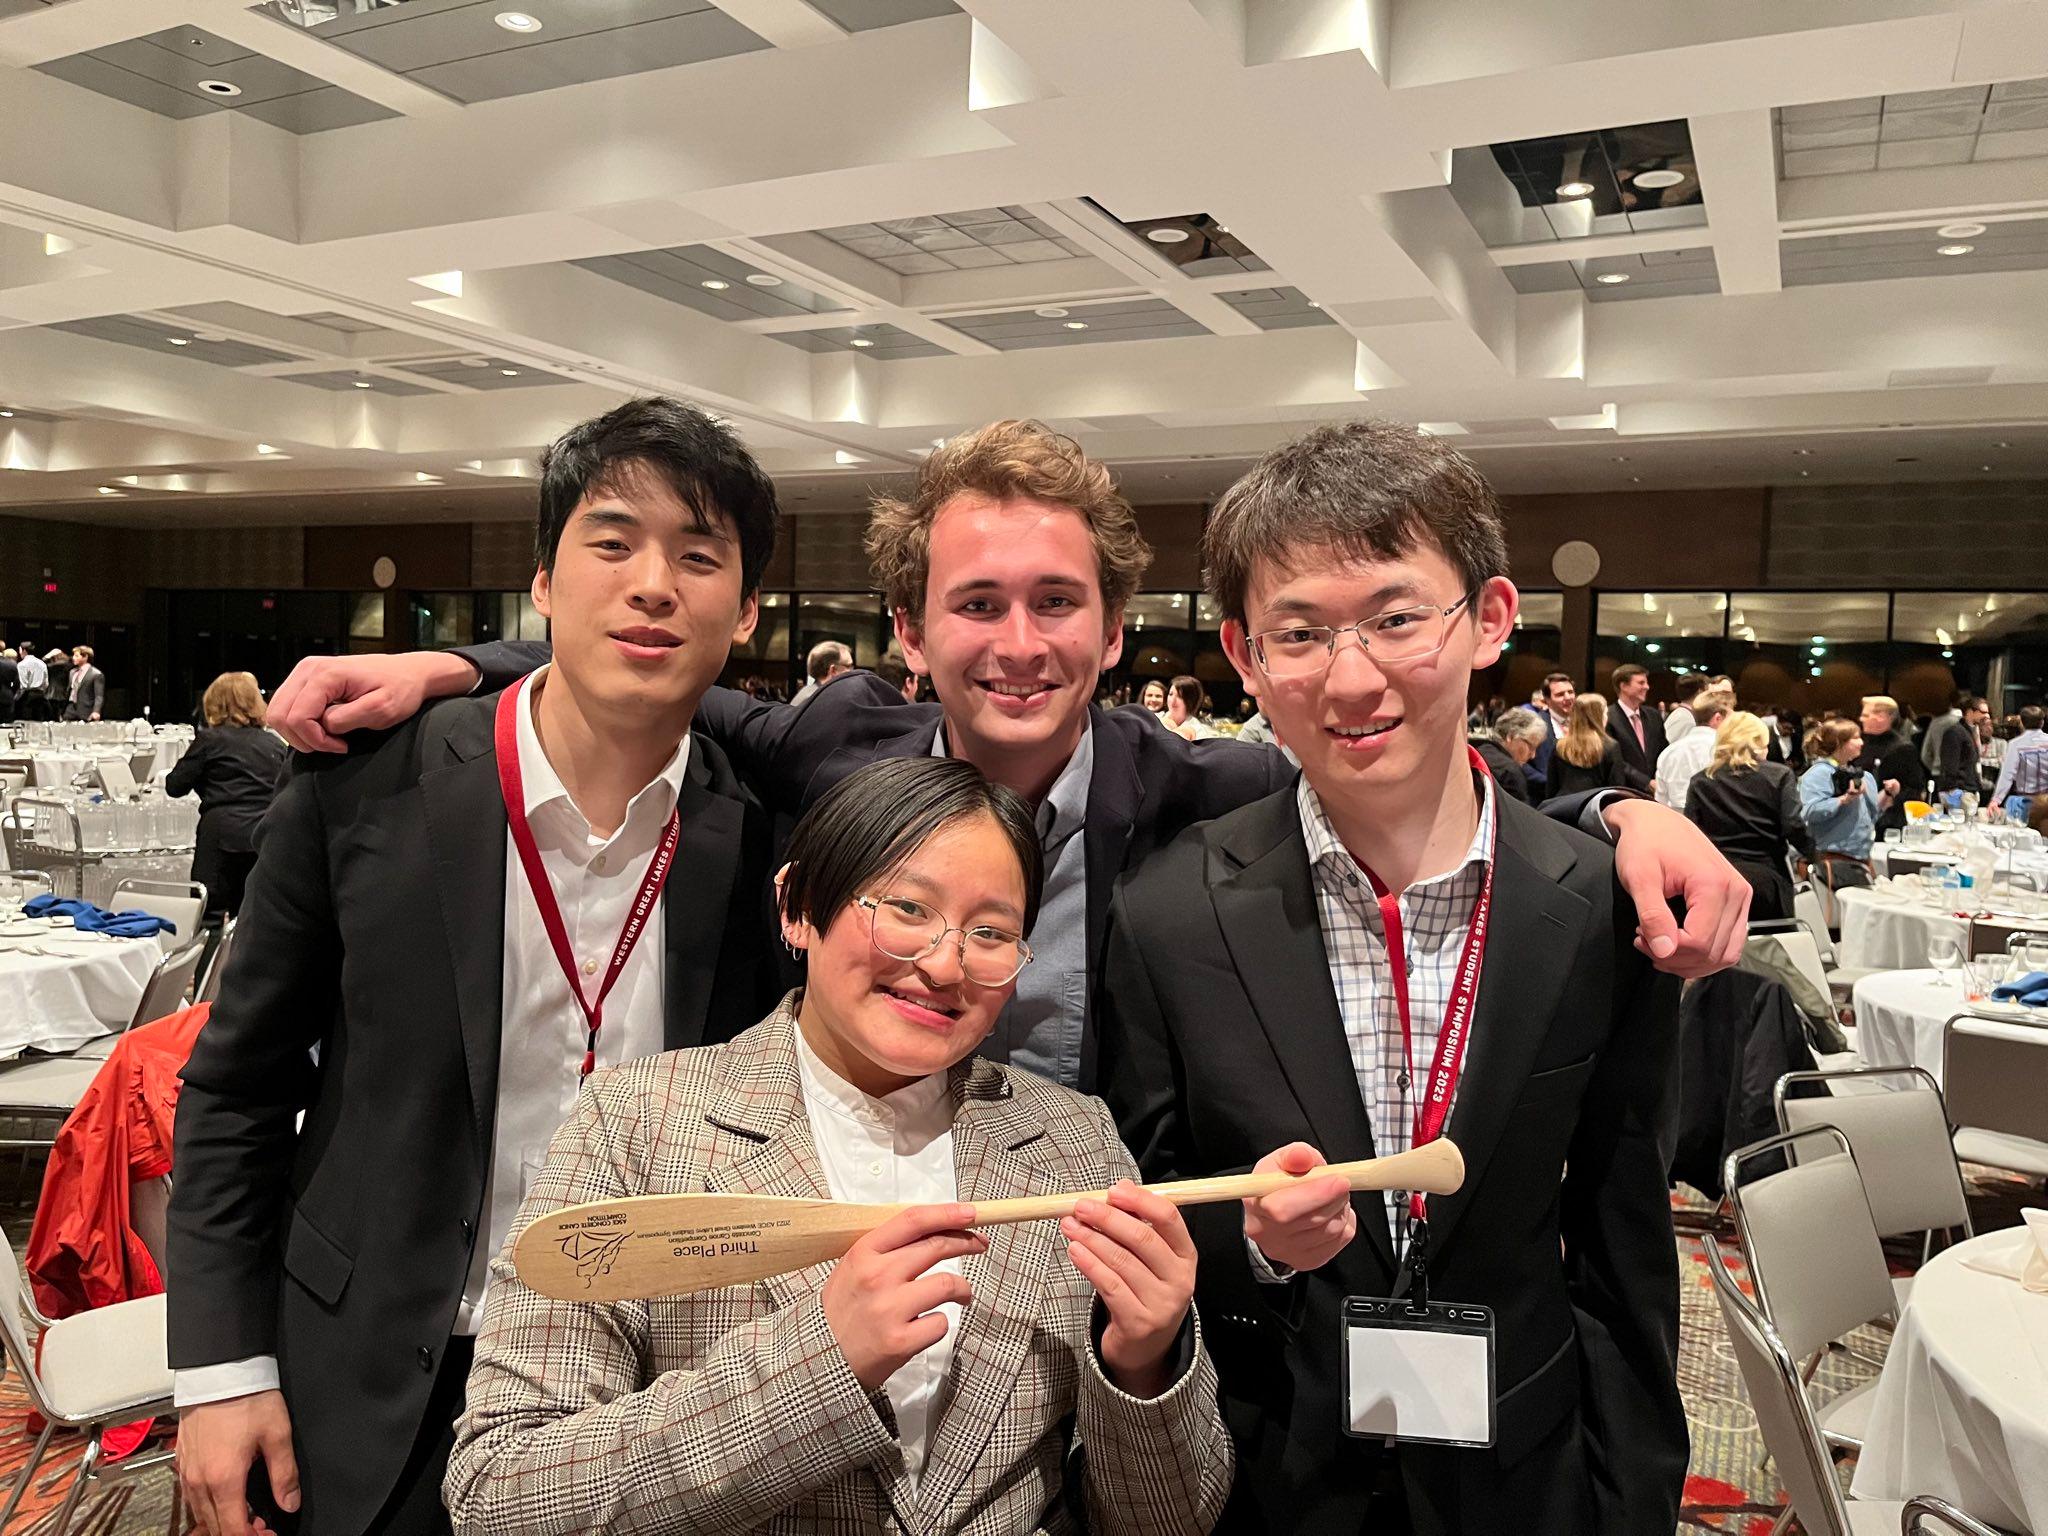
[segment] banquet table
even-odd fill
[[[1852,1004],[1857,1032],[1856,1051],[1865,1067],[1917,1066],[1925,1069],[1940,1083],[1942,1071],[1942,1033],[1947,1020],[1970,1009],[1959,975],[1920,968],[1876,973],[1857,979],[1852,990]]]
[[[1940,847],[1907,847],[1902,844],[1878,844],[1873,846],[1871,853],[1873,867],[1879,876],[1909,872],[1929,866],[1952,866],[1960,861],[1960,853]],[[2048,850],[2033,848],[1999,853],[1997,868],[2001,874],[2008,871],[2032,876],[2044,890],[2048,890]]]
[[[1981,1234],[1941,1253],[1920,1270],[1879,1378],[1852,1485],[1855,1498],[1898,1500],[1926,1493],[1948,1499],[1967,1513],[2002,1529],[2048,1534],[2048,1295],[2025,1292],[2018,1280],[1972,1268],[1967,1261],[1987,1262],[2020,1254],[2032,1238],[2024,1229]]]
[[[1836,892],[1840,932],[1839,952],[1841,965],[1859,970],[1894,971],[1927,966],[1929,942],[1938,936],[1953,939],[1960,947],[1968,941],[1968,923],[1946,910],[1933,909],[1914,897],[1890,894],[1873,888],[1849,887]]]
[[[51,1051],[69,1050],[99,1036],[121,1030],[130,1022],[162,951],[156,938],[118,939],[61,929],[33,919],[0,925],[0,1059],[12,1059],[31,1047]]]

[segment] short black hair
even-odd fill
[[[935,833],[980,815],[992,818],[1016,854],[1023,874],[1025,893],[1022,931],[1028,933],[1036,919],[1043,887],[1043,858],[1031,808],[1013,791],[991,782],[969,762],[950,758],[918,756],[883,760],[860,768],[824,794],[797,822],[787,845],[788,872],[779,895],[782,916],[823,930],[876,879],[897,869]]]
[[[657,475],[691,511],[698,531],[712,531],[719,516],[730,523],[739,543],[743,594],[756,592],[774,548],[779,509],[774,484],[731,429],[703,411],[673,398],[647,397],[630,401],[568,430],[543,452],[536,546],[537,563],[552,574],[561,538],[578,505],[590,494],[621,490],[638,472]]]
[[[1551,695],[1553,683],[1560,682],[1573,683],[1574,681],[1570,674],[1562,671],[1553,671],[1545,676],[1542,683],[1542,694],[1547,701]]]
[[[1212,511],[1202,537],[1205,581],[1226,618],[1243,622],[1253,570],[1261,558],[1286,571],[1297,562],[1327,551],[1348,560],[1396,560],[1420,547],[1436,549],[1455,569],[1466,596],[1475,598],[1488,580],[1509,573],[1501,506],[1473,464],[1441,441],[1403,424],[1361,420],[1321,427],[1268,453],[1223,494]]]

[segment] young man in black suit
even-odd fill
[[[1468,753],[1463,716],[1469,676],[1496,661],[1517,611],[1496,501],[1469,462],[1411,428],[1361,423],[1323,429],[1269,455],[1215,507],[1205,538],[1206,568],[1233,666],[1302,759],[1302,782],[1182,835],[1118,885],[1108,949],[1102,1036],[1106,1096],[1148,1180],[1382,1156],[1444,1133],[1463,1150],[1467,1175],[1460,1193],[1415,1204],[1315,1179],[1237,1208],[1191,1209],[1204,1321],[1241,1467],[1224,1532],[1670,1536],[1688,1455],[1676,1375],[1677,1267],[1665,1177],[1676,1097],[1676,986],[1635,949],[1636,917],[1606,844],[1501,796]],[[1421,1262],[1434,1300],[1492,1309],[1496,1333],[1495,1440],[1483,1450],[1346,1435],[1345,1298],[1412,1295]]]
[[[1183,828],[1265,796],[1293,779],[1296,770],[1279,749],[1221,740],[1186,743],[1138,706],[1105,711],[1091,703],[1100,676],[1121,656],[1123,607],[1137,590],[1151,553],[1105,466],[1088,459],[1073,441],[1032,422],[1003,421],[955,437],[926,457],[910,495],[876,503],[867,546],[911,670],[930,677],[939,703],[914,706],[869,672],[833,678],[798,711],[718,688],[707,694],[696,728],[725,746],[736,768],[777,816],[792,816],[854,769],[878,758],[948,751],[1039,805],[1048,889],[1031,941],[1035,958],[982,1052],[1088,1090],[1096,1080],[1093,1002],[1113,880]],[[1582,796],[1558,802],[1545,813],[1621,832],[1628,873],[1649,904],[1644,930],[1664,965],[1683,975],[1719,969],[1739,956],[1749,887],[1693,827],[1645,801]],[[544,643],[508,642],[456,652],[373,658],[317,658],[302,662],[274,701],[271,720],[287,739],[310,749],[339,749],[337,734],[405,717],[427,696],[502,685],[547,657]],[[1689,909],[1683,933],[1662,898],[1683,892]]]
[[[1616,706],[1607,713],[1607,733],[1616,741],[1625,781],[1638,792],[1649,793],[1654,786],[1657,760],[1667,743],[1662,716],[1648,703],[1649,679],[1646,669],[1630,662],[1615,668],[1611,678]]]
[[[688,733],[699,699],[756,620],[756,587],[773,546],[777,499],[765,474],[723,425],[675,401],[637,400],[570,431],[543,456],[535,604],[553,623],[554,665],[498,697],[447,700],[350,756],[303,759],[267,817],[228,980],[183,1075],[169,1225],[169,1351],[181,1413],[179,1477],[206,1536],[247,1536],[251,1493],[268,1525],[290,1516],[307,1536],[447,1532],[440,1487],[481,1311],[487,1266],[582,1081],[595,1066],[731,1038],[771,1008],[776,988],[757,896],[768,876],[769,826],[714,744]]]

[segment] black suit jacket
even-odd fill
[[[303,757],[265,822],[229,976],[182,1076],[170,1221],[169,1363],[179,1368],[275,1354],[294,1424],[306,1536],[361,1532],[392,1488],[416,1436],[468,1274],[491,1158],[500,1044],[507,830],[491,727],[496,698],[446,700],[349,757]],[[757,1021],[774,1002],[767,929],[733,899],[767,878],[767,823],[712,743],[693,740],[681,796],[680,850],[662,899],[667,1047],[721,1043]]]
[[[1405,1445],[1399,1453],[1416,1533],[1524,1531],[1549,1536],[1670,1536],[1687,1461],[1687,1432],[1676,1382],[1677,1264],[1665,1181],[1676,1104],[1676,987],[1632,950],[1635,913],[1615,882],[1608,848],[1501,797],[1495,902],[1465,1074],[1447,1127],[1469,1168],[1461,1193],[1432,1202],[1432,1292],[1440,1299],[1492,1306],[1497,1320],[1498,1441],[1489,1451]],[[1148,1180],[1236,1171],[1290,1140],[1311,1142],[1333,1162],[1375,1155],[1320,933],[1318,909],[1293,793],[1280,793],[1178,838],[1117,888],[1101,1023],[1105,1095]],[[1275,1287],[1254,1279],[1236,1205],[1187,1210],[1200,1253],[1197,1297],[1239,1454],[1238,1487],[1220,1532],[1358,1534],[1380,1447],[1341,1433],[1340,1306],[1346,1295],[1390,1295],[1398,1279],[1382,1195],[1360,1194],[1358,1237],[1326,1267]]]
[[[1653,790],[1657,760],[1667,744],[1662,716],[1646,703],[1641,715],[1644,731],[1644,742],[1639,744],[1620,703],[1613,703],[1608,712],[1606,729],[1609,736],[1617,743],[1624,780],[1629,787],[1647,793]]]

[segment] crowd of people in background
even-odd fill
[[[105,674],[93,663],[94,652],[91,646],[53,647],[39,657],[30,647],[15,648],[0,640],[0,726],[19,720],[34,721],[99,721],[106,704]]]
[[[1743,709],[1729,677],[1679,674],[1673,700],[1661,707],[1649,701],[1651,678],[1643,666],[1622,664],[1609,677],[1613,698],[1579,691],[1568,673],[1551,672],[1523,708],[1493,697],[1470,713],[1470,739],[1504,791],[1536,804],[1593,788],[1627,786],[1685,813],[1752,884],[1754,918],[1791,917],[1793,855],[1808,862],[1816,878],[1832,886],[1867,881],[1872,845],[1889,830],[1905,826],[1911,802],[1985,808],[1990,815],[2041,827],[2048,822],[2048,739],[2042,706],[2031,705],[1996,721],[1984,697],[1957,690],[1944,714],[1912,720],[1890,695],[1866,696],[1855,719],[1827,710],[1809,724],[1794,710],[1769,706]]]

